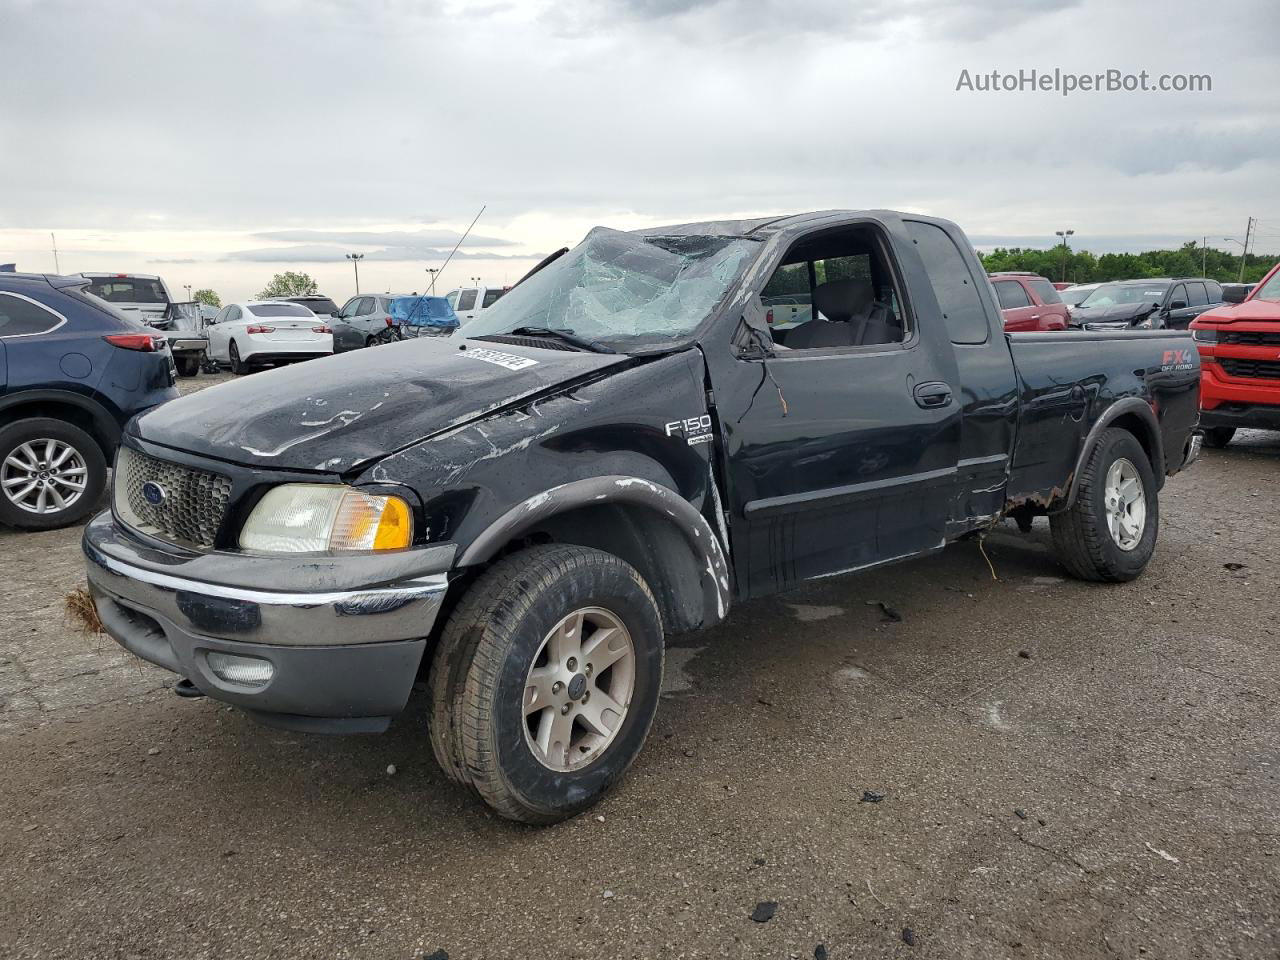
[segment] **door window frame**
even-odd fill
[[[902,269],[889,238],[889,226],[881,222],[867,219],[857,219],[803,233],[793,238],[771,258],[764,283],[765,287],[780,267],[784,266],[787,254],[800,243],[825,234],[833,234],[856,228],[862,228],[870,231],[896,298],[904,330],[904,338],[900,341],[885,343],[809,348],[786,348],[785,343],[773,342],[774,350],[765,362],[785,362],[829,359],[848,356],[873,356],[899,353],[914,349],[920,344],[919,329],[915,312],[905,283]],[[810,291],[812,318],[816,320],[817,308],[812,299],[815,260],[795,261],[795,265],[807,264],[811,283]],[[760,295],[752,289],[751,297],[756,298]]]

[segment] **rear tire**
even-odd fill
[[[431,673],[431,745],[443,770],[453,779],[468,785],[502,817],[524,823],[549,824],[571,817],[593,805],[625,772],[640,751],[657,709],[663,669],[663,635],[660,614],[647,584],[629,564],[603,551],[568,545],[544,545],[521,551],[494,565],[471,586],[450,619],[434,655]],[[596,671],[593,661],[610,660]]]
[[[186,377],[193,377],[199,375],[201,363],[199,355],[182,355],[175,358],[175,364],[179,376]]]
[[[1236,428],[1228,427],[1207,428],[1204,432],[1204,444],[1209,447],[1216,449],[1223,449],[1227,447],[1235,435]]]
[[[232,340],[229,345],[229,361],[231,370],[234,374],[241,375],[246,374],[250,372],[249,364],[241,359],[237,344]]]
[[[1051,530],[1058,559],[1074,577],[1085,580],[1104,582],[1124,582],[1133,580],[1143,572],[1153,553],[1158,534],[1159,510],[1155,477],[1142,446],[1131,432],[1112,427],[1104,431],[1089,457],[1081,474],[1075,502],[1069,510],[1051,516]],[[1132,493],[1136,499],[1126,503],[1126,498]]]
[[[16,421],[0,429],[0,522],[23,530],[47,530],[67,526],[82,520],[96,509],[106,485],[107,467],[105,456],[95,440],[78,426],[53,418],[31,418]],[[68,501],[65,508],[58,509],[53,493],[46,493],[42,506],[39,486],[28,487],[38,481]],[[56,464],[44,460],[49,441],[53,443]],[[47,510],[38,513],[19,505]]]

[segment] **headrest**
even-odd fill
[[[851,278],[826,282],[816,287],[814,293],[814,305],[828,320],[848,322],[855,315],[865,314],[871,306],[874,296],[874,291],[869,281],[861,278]]]

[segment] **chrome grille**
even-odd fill
[[[184,545],[207,549],[214,547],[217,532],[229,506],[232,481],[221,475],[153,458],[122,446],[117,457],[114,484],[114,501],[117,515],[128,524],[144,533]],[[154,484],[159,493],[157,502],[148,499],[144,490],[148,484]]]

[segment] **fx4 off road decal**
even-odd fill
[[[1162,358],[1161,372],[1183,371],[1193,369],[1194,365],[1194,351],[1186,349],[1177,349],[1175,350],[1164,350]]]
[[[712,442],[711,421],[710,415],[704,414],[700,416],[665,423],[666,436],[670,437],[679,435],[685,437],[689,445]]]

